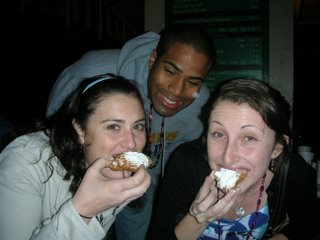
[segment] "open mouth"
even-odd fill
[[[173,109],[179,108],[182,104],[182,102],[181,101],[177,101],[170,99],[162,94],[160,94],[160,97],[162,104],[168,108]]]

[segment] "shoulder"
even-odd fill
[[[154,32],[148,31],[138,36],[133,38],[126,42],[124,46],[129,45],[139,45],[144,44],[142,45],[149,43],[158,42],[159,38],[160,40],[160,36],[159,34]]]
[[[159,35],[155,33],[151,32],[147,32],[130,40],[126,42],[122,48],[117,62],[118,72],[120,74],[133,79],[137,78],[137,74],[139,71],[135,68],[142,69],[147,69],[147,65],[148,61],[147,60],[152,52],[152,50],[156,48],[159,39]]]
[[[15,174],[22,173],[20,174],[25,174],[28,172],[34,172],[38,171],[43,172],[45,167],[45,159],[48,159],[51,149],[49,146],[49,141],[47,136],[40,132],[36,132],[38,133],[33,133],[24,135],[19,137],[14,140],[4,148],[0,155],[0,164],[2,169],[6,169],[6,172],[15,172]]]
[[[309,183],[315,183],[315,179],[316,175],[314,169],[299,155],[294,153],[290,153],[289,155],[285,157],[279,167],[272,180],[272,187],[276,188],[279,184],[283,184],[283,182],[286,178],[286,188],[299,189],[301,186],[304,190],[308,186],[310,186]]]
[[[121,51],[120,49],[103,49],[99,50],[92,50],[85,53],[81,56],[82,57],[65,69],[73,69],[73,71],[77,71],[74,73],[80,73],[82,74],[80,75],[85,77],[104,73],[104,68],[109,65],[112,64],[116,64],[116,63]],[[86,73],[87,70],[90,73]]]
[[[108,58],[110,58],[117,57],[119,54],[121,50],[119,49],[103,49],[101,50],[91,50],[85,53],[84,53],[80,59],[83,61],[93,61],[98,62],[103,61]]]

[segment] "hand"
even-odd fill
[[[137,172],[130,177],[131,173],[124,171],[113,171],[106,167],[112,162],[103,158],[99,158],[88,168],[84,177],[72,200],[75,207],[80,214],[86,216],[93,216],[109,209],[131,201],[142,196],[148,188],[152,179],[144,167],[140,166]]]
[[[217,189],[215,182],[214,171],[212,171],[210,175],[206,177],[206,178],[190,208],[189,213],[191,215],[196,219],[198,223],[209,222],[220,218],[229,211],[229,210],[233,205],[240,191],[239,189],[230,191],[223,196],[223,193]],[[220,195],[218,200],[218,190]]]

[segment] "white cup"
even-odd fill
[[[303,157],[307,163],[309,163],[311,165],[313,161],[314,157],[314,153],[306,151],[302,151],[298,153],[300,154],[299,155]]]
[[[305,145],[303,146],[298,146],[298,150],[297,148],[298,152],[311,152],[311,146],[307,146]]]

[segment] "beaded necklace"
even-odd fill
[[[262,179],[261,184],[259,191],[259,194],[257,202],[256,210],[254,213],[254,219],[250,225],[250,229],[248,233],[247,232],[246,240],[249,240],[252,236],[252,232],[255,227],[256,221],[257,221],[259,208],[261,204],[261,201],[264,190],[265,178],[266,180],[266,175],[265,173]],[[221,230],[220,220],[218,220],[218,239],[221,240],[222,228]],[[220,195],[218,190],[217,193],[217,199],[220,200]]]
[[[162,117],[161,125],[160,130],[160,137],[159,148],[158,152],[156,156],[156,160],[152,165],[150,168],[150,169],[155,168],[158,164],[161,158],[163,153],[164,143],[164,127],[165,117]],[[151,131],[152,133],[152,128],[153,114],[152,116],[153,109],[153,105],[150,100],[149,118],[149,126],[148,130],[149,138],[149,146],[151,147],[152,142],[152,138]]]

